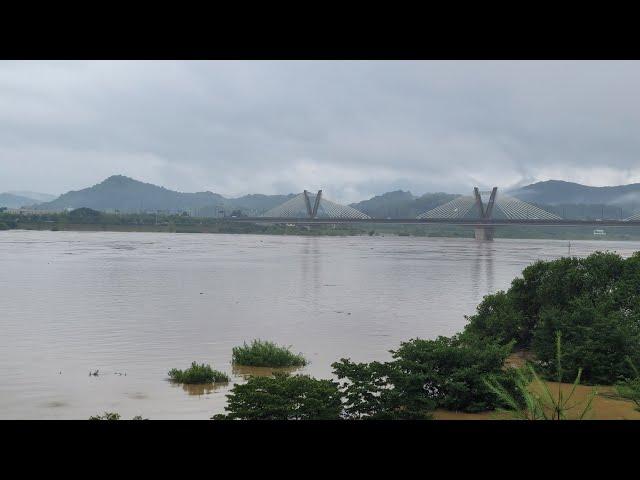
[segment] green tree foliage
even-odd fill
[[[235,384],[231,392],[227,397],[228,403],[225,409],[229,413],[217,415],[211,418],[218,420],[323,420],[339,419],[342,407],[341,395],[335,382],[328,380],[320,380],[302,375],[291,376],[283,373],[278,373],[271,377],[252,377],[244,384]]]
[[[371,419],[379,420],[404,419],[429,419],[436,404],[429,396],[424,394],[422,385],[413,377],[404,374],[395,363],[382,363],[378,362],[364,363],[354,363],[347,359],[342,359],[332,365],[334,372],[340,380],[346,380],[340,385],[344,401],[343,417],[350,420]]]
[[[549,375],[556,370],[555,335],[559,331],[564,339],[563,358],[566,370],[574,377],[582,367],[584,381],[588,383],[612,383],[633,373],[625,358],[629,357],[635,362],[640,361],[640,251],[626,260],[616,254],[597,252],[585,258],[563,258],[550,262],[539,261],[524,269],[522,278],[515,279],[508,291],[486,296],[474,315],[470,317],[464,335],[486,341],[496,341],[503,344],[513,340],[518,348],[531,349],[539,360],[542,371]]]
[[[232,362],[237,365],[263,367],[288,367],[303,366],[307,364],[307,361],[303,355],[291,352],[289,347],[279,346],[272,342],[255,339],[249,346],[246,342],[241,346],[237,346],[232,349]]]
[[[498,405],[497,398],[486,386],[482,380],[484,376],[491,374],[498,376],[508,383],[512,372],[503,369],[505,360],[512,348],[511,344],[501,345],[494,343],[479,342],[474,339],[467,339],[460,336],[440,337],[435,340],[414,339],[408,342],[403,342],[398,350],[392,352],[395,361],[404,374],[414,378],[414,382],[423,384],[424,391],[437,402],[438,407],[453,410],[472,412],[493,409]]]
[[[347,380],[341,385],[346,400],[345,413],[349,418],[426,418],[431,410],[438,408],[471,412],[490,410],[502,405],[500,400],[483,381],[484,376],[492,375],[515,390],[515,376],[511,369],[503,369],[504,362],[511,349],[511,344],[484,343],[460,336],[440,337],[435,340],[415,339],[402,343],[399,349],[391,352],[394,360],[386,363],[373,362],[368,364],[356,364],[345,358],[332,365],[338,378]]]
[[[173,369],[168,372],[168,374],[171,380],[178,383],[193,384],[197,384],[223,382],[229,382],[229,376],[222,372],[215,370],[209,365],[202,364],[198,365],[194,360],[189,368],[185,370]]]

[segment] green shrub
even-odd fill
[[[504,363],[512,348],[512,343],[504,345],[470,340],[460,336],[453,337],[440,337],[435,340],[414,339],[407,342],[403,342],[398,350],[392,352],[393,357],[403,373],[411,377],[414,383],[422,384],[424,392],[437,403],[439,408],[469,412],[474,412],[493,409],[501,405],[500,400],[484,385],[483,378],[487,375],[499,376],[506,384],[513,385],[513,373],[511,369],[504,370]]]
[[[279,346],[272,342],[259,340],[253,340],[253,342],[249,345],[245,342],[243,346],[234,347],[232,351],[232,362],[237,365],[261,367],[281,367],[304,366],[308,362],[302,354],[293,354],[288,347]]]
[[[450,337],[440,337],[435,340],[415,339],[402,343],[399,349],[391,352],[394,360],[386,363],[355,364],[345,359],[332,365],[338,378],[347,380],[341,387],[346,399],[345,414],[351,418],[427,418],[434,408],[472,412],[489,410],[502,406],[502,402],[482,381],[487,374],[495,376],[515,390],[515,375],[512,370],[503,370],[504,361],[511,350],[511,344],[503,345],[473,341],[461,336]]]
[[[229,376],[222,372],[215,370],[209,365],[202,364],[198,365],[195,361],[191,363],[191,367],[185,370],[173,369],[168,372],[168,374],[171,380],[178,383],[195,384],[210,383],[225,382],[229,382]]]
[[[503,344],[513,341],[517,347],[532,350],[539,361],[540,370],[548,376],[555,372],[555,333],[561,332],[563,340],[563,360],[566,371],[574,377],[582,367],[582,378],[587,383],[602,383],[611,384],[623,378],[629,378],[633,373],[625,358],[630,357],[634,363],[640,362],[640,251],[624,260],[618,254],[597,252],[585,258],[563,258],[549,262],[539,261],[524,269],[522,277],[514,279],[508,291],[486,296],[465,328],[465,335],[484,341],[494,341]]]
[[[225,409],[228,413],[217,415],[211,418],[218,420],[232,419],[249,420],[324,420],[339,419],[342,406],[340,394],[337,384],[329,380],[320,380],[301,375],[292,376],[282,373],[278,373],[271,377],[252,377],[244,384],[235,384],[231,392],[227,397],[228,403]]]
[[[354,363],[347,359],[342,359],[332,365],[334,372],[339,379],[346,380],[340,385],[344,401],[343,417],[352,420],[368,419],[379,420],[408,419],[429,419],[436,404],[434,400],[424,394],[420,381],[416,382],[415,378],[404,374],[395,363],[389,362]]]

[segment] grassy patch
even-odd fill
[[[259,340],[254,340],[249,346],[245,341],[243,346],[234,347],[232,353],[232,362],[237,365],[261,367],[284,367],[303,366],[308,363],[303,355],[291,352],[289,347],[280,346],[268,341]]]
[[[222,372],[215,370],[209,365],[202,364],[198,365],[195,361],[191,363],[191,367],[185,370],[173,369],[168,372],[168,374],[171,380],[178,383],[193,384],[213,383],[222,382],[229,382],[229,376]]]

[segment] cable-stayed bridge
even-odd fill
[[[315,194],[313,194],[305,190],[300,194],[280,205],[264,213],[261,217],[282,218],[333,219],[369,219],[372,218],[352,207],[338,204],[322,197],[322,189]]]
[[[291,224],[298,225],[359,224],[426,224],[459,225],[473,227],[477,240],[492,240],[495,227],[514,225],[547,226],[640,226],[640,213],[625,220],[577,220],[565,219],[555,214],[511,196],[498,193],[497,186],[489,191],[481,191],[475,186],[472,195],[460,197],[423,213],[414,218],[373,218],[352,207],[338,204],[323,197],[321,189],[315,194],[306,191],[257,217],[237,217],[228,220],[238,222]]]

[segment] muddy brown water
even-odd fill
[[[356,361],[386,360],[401,341],[416,337],[429,338],[459,332],[483,295],[507,287],[525,266],[538,259],[554,259],[568,253],[567,241],[531,240],[498,240],[486,244],[469,239],[398,237],[308,237],[247,235],[96,232],[0,231],[0,418],[85,418],[106,411],[117,411],[124,417],[205,419],[223,411],[230,385],[186,387],[168,382],[166,373],[172,368],[187,368],[192,361],[206,362],[240,382],[255,372],[231,368],[231,347],[254,338],[270,339],[304,353],[311,363],[298,371],[322,378],[331,377],[331,363],[347,356]],[[580,256],[606,249],[628,255],[640,248],[639,242],[571,241],[571,254]]]

